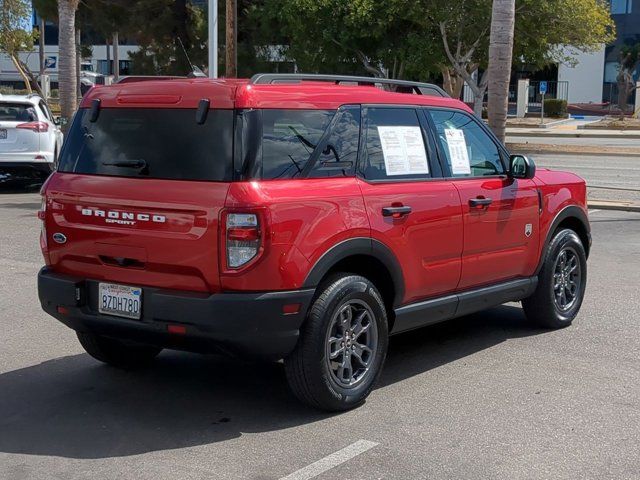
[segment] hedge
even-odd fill
[[[544,99],[544,110],[545,116],[550,117],[564,118],[568,117],[567,104],[567,100],[555,99]]]

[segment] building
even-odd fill
[[[616,102],[618,93],[616,79],[618,72],[620,48],[625,44],[632,45],[640,42],[640,0],[610,0],[611,14],[617,29],[617,37],[614,43],[605,47],[594,53],[574,52],[577,63],[573,66],[560,64],[558,68],[558,81],[569,81],[568,94],[568,103],[589,103]],[[636,81],[640,80],[640,71],[636,71],[633,76]]]
[[[83,58],[81,64],[81,70],[94,72],[105,75],[112,74],[114,70],[113,59],[113,45],[107,45],[107,39],[101,37],[94,32],[84,30],[81,34],[81,43],[89,47],[90,55]],[[58,25],[53,22],[45,22],[44,34],[45,73],[49,75],[54,86],[57,82],[58,66]],[[23,88],[23,81],[9,57],[5,54],[0,54],[0,84]],[[118,52],[120,75],[130,75],[131,65],[128,53],[137,51],[139,47],[134,42],[121,37]],[[33,51],[20,53],[20,58],[34,74],[40,74],[39,48],[37,44]],[[33,9],[32,21],[33,27],[39,30],[41,20],[36,11]]]

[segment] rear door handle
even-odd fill
[[[409,206],[393,206],[389,207],[382,207],[382,215],[385,217],[394,217],[396,218],[410,214],[412,212],[412,208]]]
[[[483,207],[488,206],[492,203],[492,199],[488,198],[478,197],[469,200],[469,205],[472,207]]]

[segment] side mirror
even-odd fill
[[[531,179],[535,177],[536,168],[533,160],[523,155],[516,154],[510,156],[510,168],[509,173],[510,177],[518,179]]]

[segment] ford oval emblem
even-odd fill
[[[52,237],[53,239],[56,243],[62,244],[66,243],[67,239],[67,238],[64,234],[57,232],[58,233],[54,233]]]

